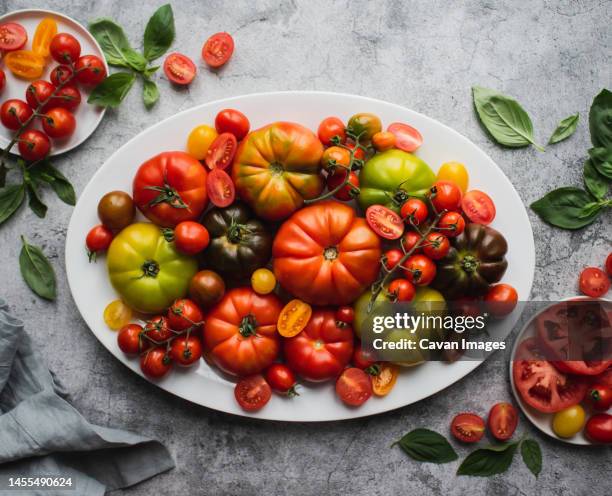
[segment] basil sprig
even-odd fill
[[[38,295],[48,300],[54,300],[56,297],[56,282],[54,270],[50,263],[40,248],[29,244],[23,236],[21,238],[23,244],[19,258],[19,263],[22,276],[29,287]]]
[[[170,5],[166,4],[159,8],[148,21],[144,34],[144,55],[133,49],[123,29],[111,19],[103,18],[92,21],[89,26],[89,30],[99,43],[109,65],[128,70],[110,75],[95,88],[90,95],[88,102],[94,104],[105,107],[116,107],[121,103],[132,87],[138,73],[143,81],[143,101],[148,110],[158,101],[160,94],[156,84],[150,77],[160,68],[148,64],[163,55],[170,48],[175,36],[175,31],[173,11]]]
[[[429,429],[419,428],[408,433],[395,443],[409,456],[415,460],[419,461],[437,463],[446,463],[457,459],[458,455],[446,439],[438,433]]]
[[[549,144],[555,144],[560,142],[568,138],[576,131],[579,120],[579,112],[564,119],[560,122],[555,130],[551,136],[549,140]]]

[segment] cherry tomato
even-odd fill
[[[612,405],[612,388],[604,384],[596,384],[588,388],[586,398],[587,400],[595,410],[602,411],[607,411]]]
[[[182,221],[174,228],[174,240],[177,250],[188,255],[194,255],[201,252],[208,246],[210,239],[208,231],[204,226],[197,222],[191,221]]]
[[[466,216],[473,222],[486,225],[491,223],[494,219],[496,214],[496,208],[491,198],[484,192],[477,190],[471,190],[466,193],[461,201],[461,207]]]
[[[38,130],[30,129],[24,131],[19,138],[18,147],[20,154],[26,161],[37,161],[47,156],[51,147],[51,142],[47,135]]]
[[[230,133],[222,133],[213,141],[208,150],[205,159],[206,164],[209,169],[216,169],[214,168],[224,169],[228,168],[232,163],[238,146],[236,137]]]
[[[202,50],[202,57],[209,66],[213,68],[217,68],[225,64],[229,60],[233,53],[234,49],[234,41],[229,33],[221,32],[213,35],[204,43]]]
[[[16,76],[25,79],[31,80],[40,78],[43,73],[45,65],[45,58],[42,56],[30,50],[16,50],[5,54],[4,59],[7,68]]]
[[[438,212],[442,212],[443,210],[452,211],[458,210],[461,204],[462,194],[460,189],[454,182],[446,181],[436,181],[433,185],[431,191],[431,200]]]
[[[158,347],[149,350],[145,354],[141,356],[140,363],[141,370],[147,377],[157,379],[162,377],[170,371],[172,366],[172,359],[166,354],[166,348]]]
[[[247,411],[257,411],[264,407],[269,401],[271,397],[271,388],[262,375],[258,374],[243,378],[235,386],[234,394],[237,401],[242,408]]]
[[[469,178],[467,170],[463,164],[458,162],[448,162],[441,165],[437,175],[437,180],[449,181],[454,182],[460,189],[463,194],[467,191],[469,180]]]
[[[416,225],[423,223],[427,218],[429,214],[427,206],[423,201],[417,198],[410,198],[405,202],[403,203],[400,210],[400,214],[402,218],[406,220],[407,223],[413,222]]]
[[[56,88],[52,83],[44,80],[38,80],[31,83],[27,88],[25,94],[26,101],[32,109],[36,109],[44,102],[48,103],[41,109],[44,111],[49,108],[51,101],[49,100]]]
[[[518,424],[518,413],[515,407],[509,403],[505,402],[501,402],[494,405],[489,412],[488,421],[489,430],[495,438],[501,441],[505,441],[511,438]]]
[[[98,204],[97,212],[102,224],[112,230],[120,230],[131,224],[135,215],[135,208],[134,203],[130,195],[122,191],[112,191],[103,195]]]
[[[436,265],[427,257],[423,255],[413,255],[405,262],[404,266],[407,268],[404,273],[408,281],[419,286],[425,286],[431,283],[431,281],[435,278],[436,272]]]
[[[78,40],[72,35],[68,33],[57,33],[52,39],[49,48],[49,52],[54,60],[61,64],[69,64],[74,63],[79,59],[81,52],[81,46]]]
[[[77,70],[76,78],[80,84],[91,86],[95,86],[104,80],[107,74],[105,66],[102,60],[98,57],[94,55],[86,55],[79,58],[76,64],[76,72]]]
[[[350,173],[348,182],[333,195],[333,197],[341,201],[348,201],[356,197],[359,193],[359,180],[357,174],[351,171]],[[327,186],[329,191],[333,191],[343,183],[346,177],[347,170],[342,169],[338,169],[327,177]]]
[[[209,270],[202,270],[194,275],[190,282],[188,293],[190,298],[194,299],[199,306],[207,310],[216,304],[225,295],[225,284],[223,278],[213,271]]]
[[[457,212],[448,212],[443,214],[439,221],[437,226],[446,236],[451,237],[455,237],[459,235],[464,231],[466,223],[464,218]]]
[[[421,241],[421,236],[415,231],[409,231],[405,233],[402,242],[403,246],[407,253],[409,251]],[[412,254],[417,254],[422,253],[422,249],[423,248],[419,247],[412,252]]]
[[[217,137],[218,135],[217,131],[212,127],[207,125],[199,125],[192,129],[188,137],[187,144],[187,149],[188,153],[198,160],[204,160],[211,145]]]
[[[582,293],[588,296],[596,298],[600,297],[607,293],[610,288],[610,280],[604,271],[595,267],[587,267],[580,273],[579,280],[579,288]]]
[[[423,253],[432,260],[439,260],[445,257],[448,253],[450,249],[450,243],[448,238],[443,234],[432,232],[427,235],[423,244]]]
[[[603,413],[593,415],[587,422],[585,430],[587,435],[592,441],[607,444],[612,443],[612,415]]]
[[[340,143],[344,143],[346,140],[346,129],[344,123],[337,117],[328,117],[322,120],[318,128],[318,135],[319,139],[324,146],[329,146],[334,144],[331,138],[337,137]]]
[[[340,306],[336,311],[335,317],[336,321],[347,324],[352,324],[354,320],[355,315],[353,307],[347,306]]]
[[[52,71],[50,77],[52,83],[56,86],[58,86],[66,81],[71,78],[73,74],[73,70],[70,66],[66,65],[57,65]]]
[[[263,295],[271,293],[275,289],[277,281],[275,276],[273,272],[268,269],[264,268],[256,269],[251,276],[251,284],[254,291],[259,294]]]
[[[231,178],[224,170],[216,168],[209,173],[206,180],[207,193],[212,204],[221,208],[229,206],[234,202],[236,194],[234,184]]]
[[[396,383],[399,372],[399,366],[386,362],[382,362],[378,364],[378,372],[375,374],[370,376],[373,392],[375,395],[380,397],[388,395],[391,391]]]
[[[95,260],[95,254],[102,252],[107,251],[113,239],[113,234],[111,230],[101,224],[91,229],[87,235],[86,240],[86,245],[90,261]]]
[[[381,205],[373,205],[368,207],[365,214],[367,223],[376,234],[386,239],[397,239],[402,236],[405,227],[401,217],[395,212]]]
[[[6,76],[3,70],[1,68],[0,70],[0,92],[2,92],[5,86],[6,82]]]
[[[52,17],[47,17],[40,22],[36,28],[32,42],[32,51],[46,58],[50,55],[50,45],[52,40],[57,33],[57,22]]]
[[[421,146],[423,142],[422,136],[418,130],[406,124],[400,123],[393,123],[388,126],[387,132],[388,131],[395,135],[396,140],[395,147],[406,152],[413,152]]]
[[[353,150],[354,158],[362,160],[365,159],[365,153],[363,149],[361,148],[355,150],[356,146],[356,144],[352,142],[344,144],[350,149]]]
[[[17,23],[11,22],[0,25],[0,50],[7,51],[20,50],[26,43],[28,38],[27,33],[24,27]]]
[[[485,422],[479,415],[472,413],[461,413],[454,417],[451,424],[451,432],[455,438],[462,442],[471,443],[478,442],[484,436],[485,428]]]
[[[167,315],[167,324],[169,328],[175,331],[182,331],[195,326],[201,326],[204,319],[203,313],[195,302],[186,298],[178,299],[169,307]]]
[[[612,277],[612,252],[607,256],[605,264],[607,274],[611,277]]]
[[[284,306],[279,316],[277,324],[277,329],[280,335],[287,338],[293,337],[299,334],[307,325],[312,315],[312,307],[308,304],[298,299],[293,299]]]
[[[552,420],[552,429],[559,437],[566,438],[571,438],[583,429],[586,417],[584,408],[581,405],[577,404],[555,413]]]
[[[396,138],[394,134],[388,131],[382,131],[373,135],[372,139],[372,143],[374,147],[377,151],[382,152],[394,148],[396,143]]]
[[[367,369],[376,363],[375,357],[373,357],[371,351],[363,350],[361,344],[357,343],[354,349],[352,358],[351,363],[356,367],[363,370]]]
[[[169,354],[172,359],[180,366],[184,366],[185,367],[190,366],[199,361],[202,356],[202,344],[200,338],[192,334],[191,336],[184,335],[177,337],[172,341]]]
[[[401,249],[390,249],[384,253],[384,263],[385,267],[389,270],[393,269],[400,261],[404,254]]]
[[[197,68],[190,58],[180,53],[171,53],[165,59],[163,68],[166,76],[173,83],[179,85],[187,85],[191,83],[196,76]]]
[[[24,101],[16,99],[9,99],[4,102],[0,108],[0,120],[5,127],[12,130],[16,130],[32,116],[33,112],[30,106]]]
[[[238,141],[239,141],[246,137],[250,129],[250,123],[247,117],[240,111],[233,109],[224,109],[218,113],[215,119],[215,125],[216,131],[220,134],[228,132],[234,135]]]
[[[156,316],[147,321],[144,328],[144,334],[149,338],[157,342],[165,341],[174,335],[172,331],[169,327],[167,318],[163,316]]]
[[[76,87],[68,85],[61,88],[57,91],[56,96],[52,98],[51,103],[53,106],[60,107],[64,108],[72,112],[77,109],[81,102],[81,96],[80,92]]]
[[[518,297],[516,289],[508,284],[502,283],[491,286],[484,298],[487,310],[492,317],[504,317],[512,312],[517,305]]]
[[[331,146],[324,151],[321,162],[324,168],[329,172],[347,171],[342,166],[348,169],[351,159],[350,152],[345,148],[337,146]]]
[[[295,376],[291,369],[284,364],[274,363],[266,370],[266,380],[273,390],[291,397],[299,395],[296,390],[297,385]]]
[[[595,384],[601,384],[606,386],[612,389],[612,368],[609,368],[594,377],[593,379]]]
[[[131,355],[136,355],[148,349],[149,343],[144,339],[142,339],[141,334],[143,330],[142,326],[135,324],[128,324],[120,329],[117,338],[119,348],[125,353]]]
[[[56,139],[66,138],[72,135],[76,128],[76,120],[73,114],[65,108],[59,107],[55,107],[46,112],[42,118],[42,125],[45,132],[52,138],[58,138]]]
[[[336,385],[336,393],[341,400],[347,405],[355,407],[359,406],[366,402],[372,395],[372,385],[369,376],[362,370],[355,367],[345,369],[337,380]]]
[[[402,302],[407,302],[412,300],[416,294],[416,290],[413,284],[409,280],[405,279],[395,279],[389,284],[388,291],[392,296],[395,301]]]
[[[103,318],[106,325],[112,330],[118,330],[130,323],[133,315],[132,309],[120,300],[114,300],[105,307],[103,314]]]

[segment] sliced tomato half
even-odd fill
[[[229,175],[223,169],[213,169],[208,175],[206,181],[206,186],[210,201],[216,206],[223,208],[231,205],[234,201],[236,196],[234,183]]]
[[[366,209],[366,220],[371,229],[378,235],[383,238],[392,240],[397,239],[402,236],[405,228],[405,225],[401,217],[395,212],[388,208],[381,205],[372,205]]]

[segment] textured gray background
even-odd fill
[[[429,2],[238,2],[174,0],[177,34],[174,47],[199,62],[199,75],[187,90],[172,89],[162,73],[156,76],[163,96],[151,113],[142,106],[138,82],[119,110],[109,112],[94,136],[80,148],[55,162],[81,192],[95,171],[115,149],[148,126],[193,105],[228,96],[269,90],[314,89],[354,93],[392,101],[426,114],[460,131],[491,155],[509,177],[526,204],[553,187],[581,183],[581,166],[590,141],[585,120],[592,97],[612,80],[609,62],[612,3],[604,1],[564,0]],[[412,428],[423,425],[446,433],[452,414],[465,409],[485,414],[491,403],[510,399],[506,363],[492,360],[445,392],[401,410],[363,420],[317,425],[296,425],[251,421],[207,410],[171,396],[132,374],[109,354],[90,333],[75,308],[66,283],[63,254],[65,234],[72,209],[48,195],[49,215],[42,221],[25,209],[2,228],[0,249],[2,292],[44,351],[46,360],[74,394],[76,405],[92,422],[134,430],[161,439],[175,456],[177,468],[124,493],[131,495],[160,494],[310,495],[331,494],[528,494],[608,494],[612,481],[609,470],[610,450],[573,448],[547,439],[533,430],[524,418],[519,428],[537,437],[544,450],[544,470],[537,481],[517,459],[508,473],[487,480],[454,476],[456,465],[416,464],[388,445]],[[576,294],[576,275],[583,266],[600,264],[611,247],[610,214],[580,232],[568,233],[545,226],[530,212],[537,247],[537,264],[532,299],[550,300]],[[579,110],[582,119],[574,137],[541,153],[533,149],[505,150],[494,145],[481,130],[472,109],[470,87],[474,84],[489,86],[516,97],[533,117],[537,139],[544,144],[560,119]],[[99,16],[111,16],[122,24],[134,44],[139,44],[147,17],[163,2],[84,0],[80,1],[0,1],[1,12],[37,6],[62,11],[83,22]],[[60,294],[56,303],[46,303],[34,297],[21,280],[17,264],[20,233],[45,249],[57,270]],[[216,74],[205,69],[199,57],[201,45],[210,33],[227,30],[235,37],[236,52],[228,66]],[[457,447],[462,456],[469,450]]]

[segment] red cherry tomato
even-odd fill
[[[384,253],[384,264],[386,268],[390,270],[394,268],[400,261],[404,254],[400,249],[390,249]]]
[[[37,161],[47,156],[51,147],[51,143],[49,137],[41,131],[32,129],[25,130],[19,138],[18,147],[21,156],[27,161]]]
[[[202,50],[202,57],[209,66],[213,68],[217,68],[225,64],[229,60],[233,53],[234,49],[234,41],[229,33],[221,32],[213,35],[204,43]]]
[[[155,316],[146,322],[143,332],[147,335],[146,336],[157,342],[161,342],[167,340],[174,335],[168,324],[167,318],[163,316]]]
[[[479,441],[484,436],[485,428],[485,422],[479,415],[472,413],[461,413],[454,417],[451,424],[451,432],[455,438],[456,438],[460,441],[468,443],[474,443]]]
[[[216,168],[209,173],[206,180],[207,193],[212,204],[218,207],[224,208],[230,205],[234,202],[236,193],[234,184],[230,176],[223,169]]]
[[[165,348],[160,347],[151,349],[141,356],[140,363],[141,370],[147,377],[157,379],[162,377],[168,373],[173,365],[171,359],[167,354]]]
[[[429,214],[427,206],[423,201],[417,198],[410,198],[402,204],[400,212],[401,217],[406,220],[407,223],[410,224],[412,218],[412,222],[416,225],[423,223],[427,218]]]
[[[612,415],[604,413],[598,413],[600,414],[593,415],[587,422],[585,429],[586,434],[591,440],[595,442],[608,444],[612,443]]]
[[[414,231],[409,231],[405,233],[402,242],[403,246],[407,253],[409,251],[421,241],[421,235]],[[419,247],[412,252],[412,254],[417,254],[422,253],[422,249],[423,248]]]
[[[360,148],[355,151],[354,152],[354,158],[357,159],[363,160],[365,157],[365,153],[362,148]],[[345,146],[352,150],[355,150],[356,144],[351,142],[352,143],[345,143]]]
[[[336,392],[338,396],[346,405],[356,407],[361,405],[367,401],[372,395],[372,385],[369,376],[362,370],[355,367],[345,369],[337,380],[336,385]]]
[[[462,192],[455,182],[448,181],[435,181],[431,190],[431,200],[438,212],[442,212],[444,210],[451,211],[455,211],[460,208],[462,197]],[[435,189],[435,195],[434,192],[434,187]]]
[[[24,27],[17,23],[11,22],[0,25],[0,50],[9,51],[18,50],[25,46],[28,38],[27,33]]]
[[[49,108],[52,103],[49,99],[56,89],[56,87],[50,82],[43,80],[38,80],[31,83],[27,88],[25,94],[26,101],[32,109],[36,109],[44,102],[48,102],[42,110],[44,111]]]
[[[357,343],[355,346],[352,357],[351,362],[354,366],[360,369],[364,370],[370,367],[376,363],[376,361],[370,352],[362,349],[361,344]]]
[[[16,130],[32,116],[33,112],[31,107],[24,101],[16,99],[9,99],[4,102],[0,108],[0,120],[5,127],[12,130]]]
[[[246,137],[250,129],[250,123],[247,117],[240,111],[232,109],[224,109],[218,113],[215,119],[215,128],[219,134],[228,133],[233,134],[238,141],[239,141]]]
[[[269,401],[271,397],[271,388],[262,375],[258,374],[243,378],[235,386],[234,394],[237,401],[242,408],[247,411],[257,411],[264,407]]]
[[[604,384],[595,384],[589,388],[587,392],[586,399],[589,403],[595,410],[602,411],[607,411],[612,405],[612,388]]]
[[[76,78],[80,84],[90,86],[95,86],[104,80],[107,74],[105,66],[102,60],[98,57],[94,55],[86,55],[79,58],[76,64],[76,69],[77,73]]]
[[[44,116],[42,116],[42,125],[45,132],[52,138],[60,139],[69,137],[73,134],[76,128],[76,120],[73,114],[63,107],[56,107],[45,112]]]
[[[205,157],[205,162],[208,168],[212,170],[216,168],[225,169],[229,167],[232,163],[238,146],[236,137],[232,134],[227,132],[217,136],[210,146]]]
[[[341,322],[347,324],[352,324],[354,320],[354,309],[349,306],[342,306],[337,309],[335,316],[337,322]]]
[[[113,238],[113,234],[111,230],[101,224],[91,229],[87,235],[86,240],[86,245],[90,259],[91,260],[95,260],[95,254],[106,251],[109,247]]]
[[[5,86],[6,82],[6,76],[3,70],[1,68],[0,70],[0,92],[2,92]]]
[[[180,53],[171,53],[166,58],[164,62],[164,72],[168,79],[173,83],[179,85],[187,85],[192,82],[196,75],[197,69],[193,61],[188,57]]]
[[[492,199],[484,192],[477,190],[471,190],[466,193],[461,201],[461,207],[466,216],[473,222],[486,225],[491,223],[494,219],[496,214],[496,209]]]
[[[457,212],[446,212],[440,219],[437,226],[446,236],[451,237],[455,237],[459,235],[464,231],[465,227],[465,219]]]
[[[611,277],[612,277],[612,252],[607,256],[605,264],[607,274]]]
[[[391,132],[396,137],[395,147],[406,152],[413,152],[421,146],[423,142],[422,136],[418,130],[406,124],[400,123],[393,123],[388,126],[387,131]]]
[[[391,282],[389,286],[388,291],[393,297],[395,301],[402,302],[407,302],[412,300],[416,294],[416,290],[413,284],[409,280],[405,279],[396,279]]]
[[[443,234],[435,232],[431,232],[426,237],[423,244],[423,253],[432,260],[439,260],[445,257],[448,253],[450,249],[450,243],[448,238]]]
[[[266,370],[266,380],[273,390],[291,397],[298,395],[296,388],[296,378],[290,368],[283,364],[279,363],[274,363]]]
[[[332,146],[332,138],[338,137],[340,143],[344,143],[346,140],[346,128],[344,123],[337,117],[328,117],[322,120],[318,128],[318,136],[323,145],[328,146]]]
[[[180,366],[186,367],[190,366],[199,361],[202,356],[202,344],[200,338],[193,335],[187,336],[186,334],[178,337],[172,341],[169,354],[172,359]]]
[[[600,297],[607,293],[610,288],[610,280],[604,271],[595,267],[588,267],[581,272],[579,278],[579,288],[582,293],[588,296],[596,298]]]
[[[68,33],[57,33],[51,41],[49,49],[52,58],[61,64],[67,64],[74,63],[79,59],[81,52],[81,46],[78,40],[72,35]]]
[[[404,272],[406,278],[410,282],[419,286],[425,286],[431,283],[435,277],[436,273],[436,265],[427,257],[423,255],[413,255],[408,258],[404,265],[406,269]]]
[[[400,216],[395,212],[381,205],[372,205],[366,209],[366,220],[371,229],[379,236],[391,240],[397,239],[402,236],[405,226]]]
[[[489,430],[495,438],[501,441],[505,441],[511,438],[518,424],[518,413],[515,407],[509,403],[505,402],[501,402],[494,405],[489,412],[488,421]]]
[[[52,98],[51,103],[52,106],[64,108],[72,112],[77,109],[81,102],[81,95],[79,90],[74,86],[67,85],[63,87],[57,91],[56,96]]]
[[[66,65],[57,65],[52,71],[50,77],[52,83],[56,86],[58,86],[66,81],[71,78],[73,74],[73,70],[70,66]]]
[[[194,255],[202,251],[208,246],[210,239],[209,234],[206,228],[198,222],[190,221],[182,221],[174,228],[174,239],[177,250],[185,254]]]
[[[119,348],[125,353],[131,355],[136,355],[147,349],[149,344],[147,340],[140,337],[143,330],[142,326],[135,324],[129,324],[120,329],[117,338]]]
[[[167,323],[169,328],[175,331],[182,331],[192,327],[202,326],[204,318],[203,314],[198,305],[192,300],[185,298],[181,299],[177,299],[168,310],[167,319]]]
[[[342,201],[349,201],[358,195],[359,191],[359,180],[357,174],[351,171],[349,177],[348,183],[346,184],[334,194],[335,198]],[[327,185],[329,192],[334,190],[343,183],[346,177],[347,170],[338,168],[331,174],[327,178]]]
[[[484,298],[487,310],[491,316],[500,318],[504,317],[512,312],[516,306],[518,301],[518,295],[516,289],[508,284],[502,283],[491,286]]]

